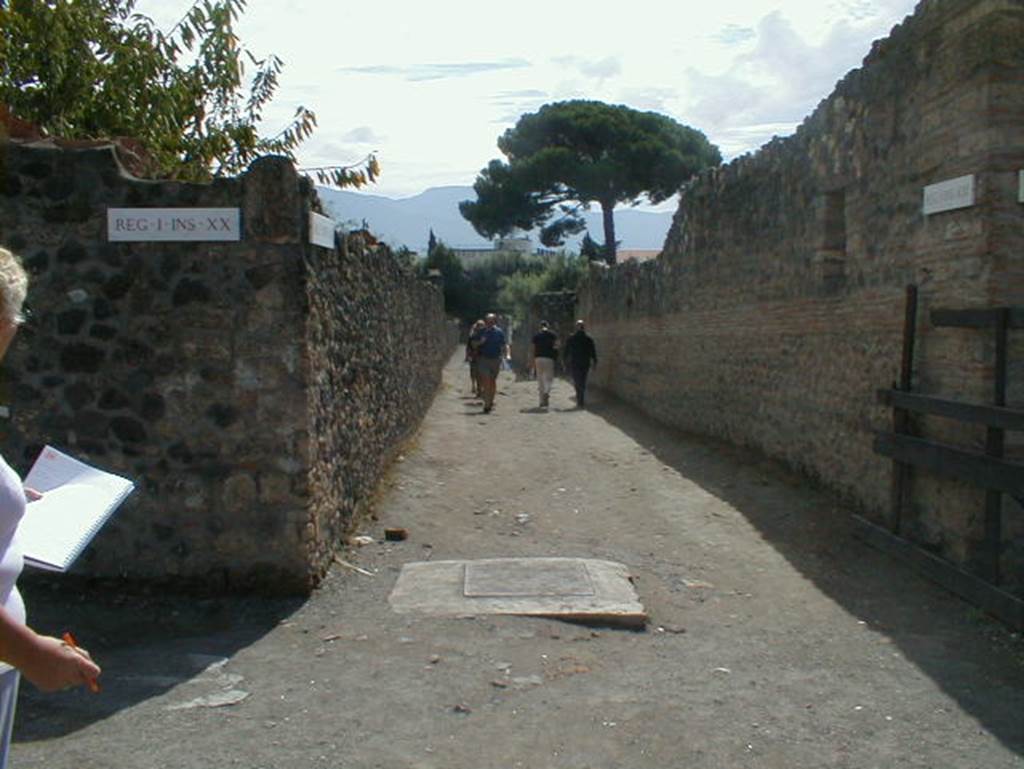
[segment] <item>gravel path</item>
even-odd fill
[[[352,550],[309,601],[228,600],[191,602],[154,596],[93,596],[84,603],[39,586],[28,596],[38,624],[72,623],[105,666],[104,693],[44,696],[24,688],[11,764],[17,768],[329,767],[401,769],[767,767],[1024,768],[1024,640],[850,536],[847,510],[776,464],[740,450],[668,431],[595,392],[585,411],[575,409],[567,382],[557,381],[550,411],[537,410],[535,384],[503,375],[494,413],[485,416],[468,394],[468,374],[455,356],[422,430],[392,471],[364,531],[374,542]],[[403,562],[502,556],[570,556],[609,559],[627,564],[652,621],[642,632],[515,617],[436,618],[392,613],[387,598]],[[383,542],[384,527],[405,527],[411,536],[402,542]]]

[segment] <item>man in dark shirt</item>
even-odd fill
[[[485,326],[478,338],[478,373],[480,380],[484,405],[483,409],[484,413],[488,413],[493,409],[496,390],[496,383],[503,359],[508,356],[508,347],[504,332],[496,324],[497,319],[495,313],[490,313],[485,316]]]
[[[530,367],[537,378],[540,403],[540,408],[548,408],[549,401],[554,375],[554,371],[558,342],[557,337],[550,329],[547,321],[541,321],[539,331],[532,339]]]
[[[594,341],[585,331],[585,324],[583,320],[576,320],[575,331],[567,340],[564,353],[564,359],[573,381],[576,392],[577,407],[584,408],[586,382],[589,371],[592,365],[596,367],[597,362],[596,347]]]
[[[471,327],[467,341],[465,353],[465,359],[469,366],[472,392],[475,397],[482,397],[482,390],[479,377],[479,371],[478,362],[479,354],[478,350],[479,340],[479,334],[483,331],[485,324],[484,319],[479,319]]]

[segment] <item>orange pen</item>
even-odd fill
[[[73,649],[78,649],[78,646],[73,635],[70,632],[66,631],[62,634],[62,639],[67,645]],[[100,686],[98,682],[95,678],[87,678],[86,682],[90,690],[94,693],[98,693],[100,690]]]

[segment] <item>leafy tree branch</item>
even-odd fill
[[[283,64],[277,56],[258,57],[245,46],[234,30],[246,8],[246,0],[196,0],[169,32],[160,31],[149,17],[135,12],[135,0],[0,0],[0,100],[14,116],[38,125],[46,133],[69,139],[138,139],[144,147],[149,175],[199,181],[241,172],[258,156],[275,153],[291,158],[316,127],[316,115],[301,105],[288,125],[268,136],[260,132],[265,110],[276,95]],[[355,187],[373,180],[380,171],[372,154],[360,170],[353,166],[322,167],[321,182]]]

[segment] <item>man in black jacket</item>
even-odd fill
[[[555,362],[557,358],[558,338],[556,334],[550,330],[548,321],[541,321],[538,333],[533,336],[530,350],[529,367],[536,377],[538,383],[539,399],[539,408],[547,408],[549,404],[550,393],[554,376]]]
[[[586,382],[589,371],[592,365],[596,367],[597,362],[596,347],[594,341],[585,331],[585,325],[583,320],[576,320],[575,331],[568,339],[565,346],[563,359],[572,377],[576,393],[577,407],[584,408]]]

